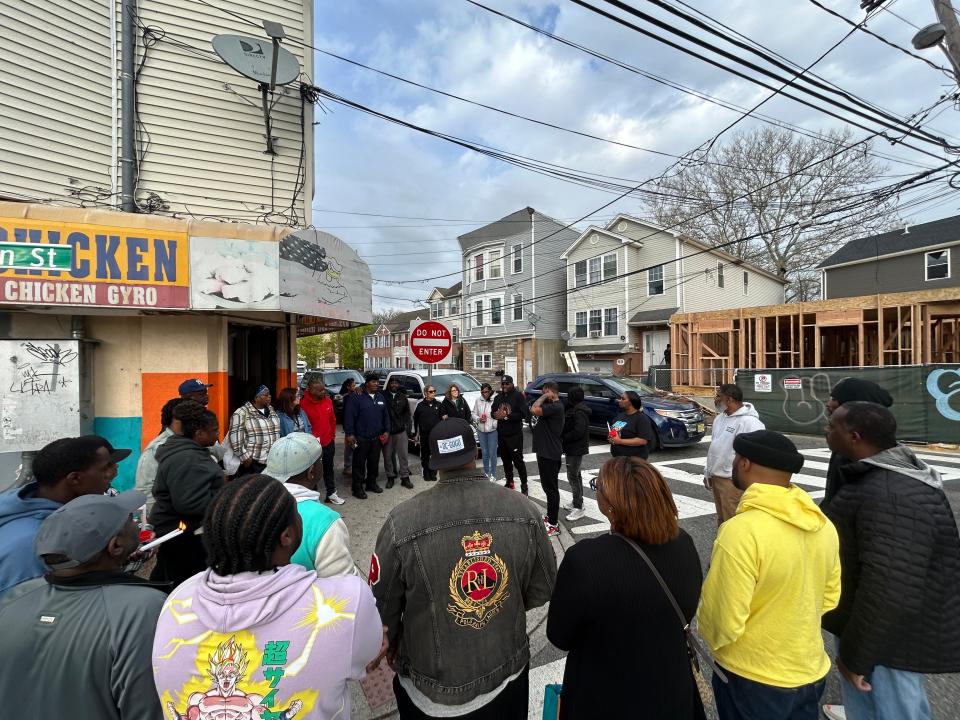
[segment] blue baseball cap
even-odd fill
[[[198,392],[202,392],[214,385],[210,384],[205,384],[199,379],[190,379],[182,382],[179,386],[178,392],[182,396],[191,393]]]

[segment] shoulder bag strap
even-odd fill
[[[683,631],[687,641],[691,661],[695,669],[699,671],[699,665],[698,658],[703,658],[712,671],[717,675],[722,682],[727,683],[728,678],[721,668],[717,665],[705,643],[699,638],[690,626],[682,612],[673,594],[669,589],[661,575],[647,555],[636,542],[619,533],[612,533],[630,545],[644,561],[660,585],[675,611],[683,627]]]

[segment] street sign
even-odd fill
[[[0,242],[0,268],[30,269],[39,270],[68,270],[72,269],[73,251],[73,245],[41,245],[30,243]]]
[[[432,365],[442,362],[449,356],[453,344],[451,328],[447,324],[433,320],[423,321],[415,320],[410,323],[409,338],[409,346],[411,355],[419,362]]]

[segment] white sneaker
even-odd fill
[[[842,705],[835,705],[827,704],[822,706],[824,715],[830,720],[846,720],[846,716],[844,708]]]
[[[566,516],[566,520],[570,522],[576,521],[585,517],[585,513],[584,509],[580,508],[572,508],[570,513]]]
[[[491,474],[487,476],[490,481],[495,483],[498,481],[496,475],[492,474]]]
[[[571,511],[575,509],[574,505],[572,503],[567,503],[562,506],[562,509],[567,511]]]
[[[342,505],[346,502],[335,492],[327,496],[325,502],[337,505]]]

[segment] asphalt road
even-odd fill
[[[706,572],[716,531],[716,518],[711,492],[702,485],[702,468],[709,445],[709,436],[696,445],[659,451],[650,459],[668,480],[680,514],[680,526],[692,536]],[[415,484],[413,491],[396,488],[362,502],[349,498],[347,504],[339,508],[351,532],[351,544],[359,566],[365,570],[379,529],[389,509],[401,501],[430,486],[419,479],[419,458],[410,455],[409,460]],[[531,640],[530,720],[540,720],[544,684],[562,681],[564,653],[553,647],[545,638],[543,624],[545,612],[541,609],[528,614],[528,630]],[[566,522],[562,508],[560,518],[562,534],[554,544],[559,561],[565,548],[576,542],[608,531],[610,525],[597,509],[594,493],[589,490],[587,477],[596,472],[609,455],[607,444],[598,437],[591,442],[591,453],[583,461],[586,517],[573,523]],[[822,437],[791,436],[806,457],[805,468],[793,481],[816,498],[822,497],[829,454]],[[927,687],[935,719],[940,720],[960,720],[960,675],[928,676]],[[930,452],[926,449],[915,448],[926,461],[939,468],[944,475],[946,492],[956,515],[960,509],[960,453]],[[531,500],[545,508],[545,497],[538,482],[535,458],[529,451],[532,446],[528,431],[525,446]],[[355,716],[362,718],[394,718],[390,704],[370,709],[363,697],[355,693]],[[838,677],[833,669],[822,702],[840,703]],[[561,507],[573,498],[563,471],[560,476]],[[343,491],[350,487],[341,480],[337,472]],[[338,452],[337,467],[343,464]],[[500,466],[498,475],[502,482],[503,472]],[[711,708],[707,717],[715,717]],[[340,493],[348,498],[349,491]]]

